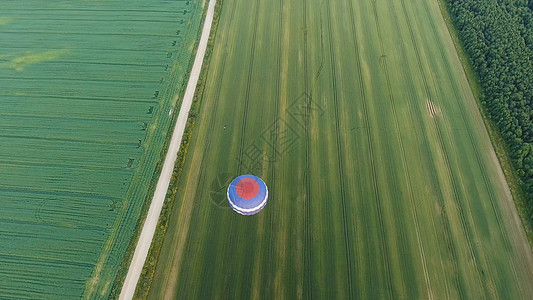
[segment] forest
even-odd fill
[[[532,120],[533,108],[533,0],[448,0],[448,7],[461,41],[478,77],[483,91],[481,101],[485,107],[490,117],[496,124],[507,145],[509,155],[519,179],[520,184],[526,199],[524,204],[529,220],[533,222],[533,125]]]

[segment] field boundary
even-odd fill
[[[173,114],[173,116],[167,132],[162,150],[150,183],[150,187],[147,193],[146,200],[143,202],[139,219],[135,228],[133,236],[122,259],[121,266],[113,283],[109,297],[109,299],[118,299],[120,293],[133,256],[144,223],[146,218],[159,176],[158,176],[161,172],[164,161],[172,136],[172,130],[175,126],[178,114]],[[177,95],[178,100],[175,104],[177,108],[181,107],[183,98],[193,65],[200,40],[200,37],[205,20],[207,10],[203,11],[197,33],[197,37],[195,40],[183,83]],[[208,0],[201,0],[205,3],[208,3]]]
[[[172,135],[172,137],[157,184],[136,248],[120,294],[119,299],[129,299],[133,298],[137,284],[147,257],[149,252],[150,246],[157,228],[159,218],[164,204],[171,180],[174,176],[174,171],[180,146],[184,142],[188,142],[188,138],[183,136],[189,120],[189,113],[193,102],[197,84],[199,79],[203,64],[212,23],[216,0],[210,0],[208,6],[200,40],[187,86]]]
[[[448,4],[446,0],[437,0],[439,6],[439,10],[444,20],[455,49],[460,59],[461,64],[481,115],[489,136],[491,143],[503,172],[517,210],[528,241],[531,249],[533,249],[533,225],[526,216],[525,201],[525,195],[520,187],[518,183],[518,177],[514,168],[511,163],[508,153],[508,148],[493,120],[489,117],[485,107],[480,101],[483,91],[480,85],[479,78],[474,70],[469,57],[466,53],[460,40],[456,29],[450,14]]]
[[[157,176],[161,171],[166,153],[171,139],[171,129],[174,128],[177,119],[177,115],[173,115],[165,140],[161,153],[151,180],[149,189],[145,200],[142,206],[138,222],[134,230],[134,234],[122,259],[121,266],[113,283],[109,297],[109,299],[117,299],[119,295],[131,261],[141,232],[142,226],[145,221],[153,194],[159,177]],[[207,10],[205,10],[202,15],[197,35],[198,37],[194,43],[192,53],[184,80],[184,83],[188,82],[190,75],[190,71],[192,68],[200,39],[199,37],[204,23]],[[182,100],[187,85],[185,84],[179,89],[178,98],[179,102],[176,103],[176,107],[181,107]]]
[[[190,140],[195,123],[194,121],[199,109],[201,99],[204,91],[208,68],[211,57],[214,40],[218,26],[219,17],[222,6],[223,0],[210,0],[216,2],[213,17],[210,33],[204,58],[195,92],[180,146],[174,166],[173,172],[163,205],[149,250],[133,296],[134,299],[146,299],[150,289],[156,266],[163,243],[165,234],[168,227],[168,223],[177,192],[177,184],[180,178],[187,153]],[[144,220],[138,224],[140,225],[145,222]]]

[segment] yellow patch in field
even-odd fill
[[[433,101],[429,99],[427,99],[426,103],[426,107],[428,111],[429,114],[432,118],[441,114],[441,109],[435,105]]]
[[[42,52],[31,52],[24,55],[13,58],[8,64],[10,68],[14,69],[17,71],[23,71],[27,66],[56,59],[69,51],[66,49],[62,49],[60,50],[50,50]]]
[[[4,25],[12,21],[13,19],[14,18],[6,17],[1,17],[0,15],[0,25]]]

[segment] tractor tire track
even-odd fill
[[[274,250],[273,242],[274,222],[273,214],[271,212],[268,216],[268,225],[270,229],[268,233],[268,259],[264,262],[267,269],[265,274],[273,274],[272,269],[274,261],[275,261],[273,256]],[[282,70],[282,54],[283,26],[283,0],[279,0],[279,16],[277,24],[280,34],[278,34],[277,49],[277,53],[278,53],[276,65],[277,74],[281,74]],[[275,191],[277,186],[276,165],[278,157],[276,148],[279,146],[278,140],[278,136],[274,135],[271,143],[274,147],[271,161],[270,162],[270,168],[269,177],[271,178],[270,191]],[[280,99],[282,99],[281,90],[281,76],[276,76],[276,94],[279,98],[274,103],[275,111],[274,120],[274,132],[278,135],[279,125],[278,127]],[[267,284],[267,288],[261,293],[266,298],[273,298],[272,294],[270,294],[271,290],[271,286]],[[270,278],[266,281],[269,282]]]
[[[354,48],[356,55],[356,68],[358,75],[361,96],[361,100],[363,111],[363,117],[366,131],[368,150],[370,157],[370,161],[372,180],[372,186],[377,208],[379,206],[379,194],[377,184],[377,179],[373,145],[373,141],[370,123],[368,114],[367,99],[364,84],[364,77],[362,71],[361,55],[360,51],[359,40],[355,26],[355,22],[353,5],[351,0],[348,0],[351,8],[350,12],[352,19],[353,38]],[[386,253],[382,257],[385,265],[386,279],[388,287],[388,292],[389,298],[393,296],[390,269],[388,258],[388,253]],[[381,241],[383,245],[385,245],[383,223],[380,210],[378,209],[380,229],[379,227]],[[362,215],[366,217],[366,214]],[[369,223],[365,221],[364,223]]]
[[[257,31],[257,26],[259,14],[259,4],[261,0],[256,0],[255,7],[254,21],[254,25],[252,31],[252,43],[250,51],[250,57],[248,71],[248,75],[245,95],[244,104],[243,120],[241,126],[240,145],[240,149],[238,159],[239,162],[242,162],[244,148],[246,125],[247,121],[248,109],[251,87],[255,54],[255,50]],[[239,163],[238,168],[239,175],[242,172],[242,163]]]
[[[283,24],[283,0],[279,0],[279,11],[278,26],[279,30],[278,39],[278,48],[277,71],[278,75],[282,73],[282,59],[283,37],[282,33],[284,29]],[[269,225],[270,229],[269,236],[269,257],[267,265],[268,270],[267,274],[273,274],[272,269],[274,260],[273,255],[274,251],[273,246],[273,240],[272,236],[274,231],[274,221],[273,214],[269,214]],[[276,93],[278,97],[277,101],[275,101],[275,114],[274,118],[275,126],[274,132],[278,133],[279,128],[278,126],[280,102],[282,98],[281,83],[281,76],[276,76]],[[272,179],[271,184],[271,191],[275,191],[277,186],[277,178],[275,169],[275,165],[278,158],[276,148],[279,144],[277,135],[276,134],[275,139],[272,143],[274,145],[273,158],[270,169],[271,169],[270,175]],[[270,298],[273,296],[267,297],[265,298]]]
[[[411,103],[411,101],[407,101],[407,111],[409,118],[411,124],[423,124],[422,113],[416,103]],[[420,252],[424,253],[420,235],[420,228],[417,210],[417,207],[414,202],[414,197],[411,182],[409,178],[409,189],[412,211],[415,218],[417,233],[417,238],[419,242]],[[407,87],[406,91],[410,94],[410,99],[415,99],[417,98],[414,85],[410,78],[414,76],[406,76],[412,72],[405,67],[401,77],[402,77]],[[441,216],[442,223],[445,230],[445,240],[448,254],[452,255],[452,261],[456,264],[456,254],[449,238],[449,224],[445,223]],[[426,138],[422,138],[423,142],[421,142],[418,134],[413,134],[417,145],[422,145],[421,144],[425,145],[426,156],[430,157],[430,149]],[[433,215],[429,218],[434,236],[438,236]],[[409,61],[404,47],[402,47],[400,52],[402,61]],[[394,12],[394,27],[399,28],[401,27],[398,21],[398,15]],[[450,298],[449,290],[447,280],[444,283],[445,286],[446,298]],[[426,282],[430,283],[430,278],[426,265],[425,270]],[[428,285],[428,297],[433,298],[432,290],[430,285]],[[459,280],[455,275],[455,281],[457,290],[460,290]],[[440,259],[440,263],[443,275],[445,272],[445,268],[442,259]],[[442,249],[440,240],[438,237],[436,241],[438,249]],[[427,135],[423,127],[421,127],[422,134],[425,136]],[[402,40],[402,44],[405,44],[402,35],[399,35],[400,39]],[[440,199],[441,207],[443,202],[441,195]],[[416,112],[416,117],[413,116],[413,111]],[[457,265],[455,265],[453,270],[457,270]],[[407,166],[406,160],[403,164]],[[435,176],[432,180],[436,180]],[[405,153],[404,149],[401,150]]]
[[[304,236],[304,283],[306,286],[304,289],[307,299],[312,299],[312,258],[311,215],[311,189],[309,176],[310,172],[310,105],[305,105],[306,110],[304,123],[305,131],[305,163],[304,182],[306,191],[305,200],[305,213]],[[309,89],[309,85],[307,76],[308,72],[308,39],[307,8],[307,0],[303,0],[303,13],[304,35],[304,53],[303,57],[304,65],[304,85],[305,93],[309,94],[310,99],[312,99],[312,93]],[[304,96],[302,100],[307,102],[308,99]]]
[[[458,257],[455,245],[452,239],[451,228],[447,214],[444,208],[445,206],[444,197],[441,190],[438,187],[441,184],[437,184],[437,187],[433,188],[438,195],[438,200],[442,211],[441,222],[445,238],[445,241],[448,247],[449,253],[451,256],[451,261],[453,265],[454,279],[458,293],[461,299],[465,299],[465,292],[461,283],[463,282],[460,276],[458,264]],[[410,37],[417,59],[420,77],[424,77],[422,70],[420,57],[418,52],[416,49],[416,43],[414,39],[414,34],[410,25],[411,22],[404,9],[404,17],[408,26]],[[424,122],[422,117],[423,113],[420,109],[418,105],[414,105],[416,112],[415,116],[418,116],[418,123],[423,124]],[[431,152],[430,145],[424,140],[425,150],[429,158],[431,156]],[[433,178],[432,182],[438,183],[440,181],[434,172],[430,172]],[[408,81],[411,91],[415,89],[411,81]],[[401,1],[402,6],[403,8],[403,1]],[[427,87],[426,89],[426,95],[427,93]],[[435,167],[431,168],[435,170]]]
[[[422,263],[428,296],[429,300],[434,298],[431,286],[424,249],[421,238],[418,214],[414,202],[411,179],[410,180],[409,165],[406,158],[404,143],[401,135],[396,108],[394,102],[395,102],[390,79],[390,75],[388,69],[387,61],[384,59],[383,66],[386,79],[390,105],[393,113],[396,136],[398,140],[404,173],[407,184],[409,198],[411,206],[411,210],[414,220],[419,251]],[[380,27],[377,27],[381,53],[384,53],[384,49]],[[379,23],[379,18],[375,1],[374,0],[373,6],[374,15],[377,23]],[[396,13],[389,11],[394,17],[395,22],[397,17]]]
[[[487,284],[486,276],[490,276],[491,283],[495,282],[491,275],[492,271],[491,264],[489,264],[486,256],[486,252],[482,251],[480,255],[475,247],[471,247],[471,255],[473,258],[480,282],[485,287],[485,296],[490,294],[489,298],[494,298],[498,296],[494,292]],[[476,161],[480,169],[485,182],[485,186],[490,198],[493,198],[492,190],[488,184],[487,186],[485,171],[479,155],[478,148],[474,142],[472,133],[465,116],[465,109],[459,109],[469,137],[469,140],[476,156]],[[470,240],[473,239],[474,241],[479,240],[479,235],[475,226],[473,216],[467,205],[466,213],[464,217],[465,227],[465,235],[470,235],[469,228],[473,234]],[[460,94],[457,89],[457,85],[453,84],[454,82],[453,77],[449,68],[449,64],[444,64],[449,81],[452,83],[452,90],[458,107],[461,108],[461,103],[457,100],[460,99]],[[447,60],[440,47],[444,46],[436,33],[435,23],[430,20],[433,37],[437,39],[439,54],[442,62]],[[477,256],[481,256],[481,260],[488,268],[490,272],[484,272],[481,265],[477,262]],[[516,280],[517,278],[514,266],[508,252],[506,253]],[[434,76],[430,76],[434,86],[437,86]],[[459,182],[462,183],[462,176],[459,176]],[[506,240],[504,235],[502,235],[502,239],[505,243]],[[427,9],[427,5],[425,5],[426,12],[430,12]],[[457,153],[457,149],[455,149],[454,153]],[[461,206],[461,212],[463,209]]]
[[[330,2],[328,2],[326,8],[328,24],[329,43],[331,71],[332,75],[333,95],[335,114],[335,125],[337,152],[337,156],[341,193],[342,215],[344,236],[345,254],[346,264],[348,279],[348,299],[354,299],[353,284],[352,255],[350,247],[351,241],[347,223],[346,208],[346,195],[344,179],[345,179],[344,169],[341,156],[342,147],[341,143],[339,117],[340,119],[337,89],[337,82],[335,64],[335,50],[333,44],[333,39],[331,19],[332,19]]]

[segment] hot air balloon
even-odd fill
[[[229,186],[227,192],[227,196],[229,203],[233,210],[243,215],[252,215],[257,213],[264,208],[268,200],[268,189],[263,180],[256,176],[248,174],[239,176],[232,181]]]

